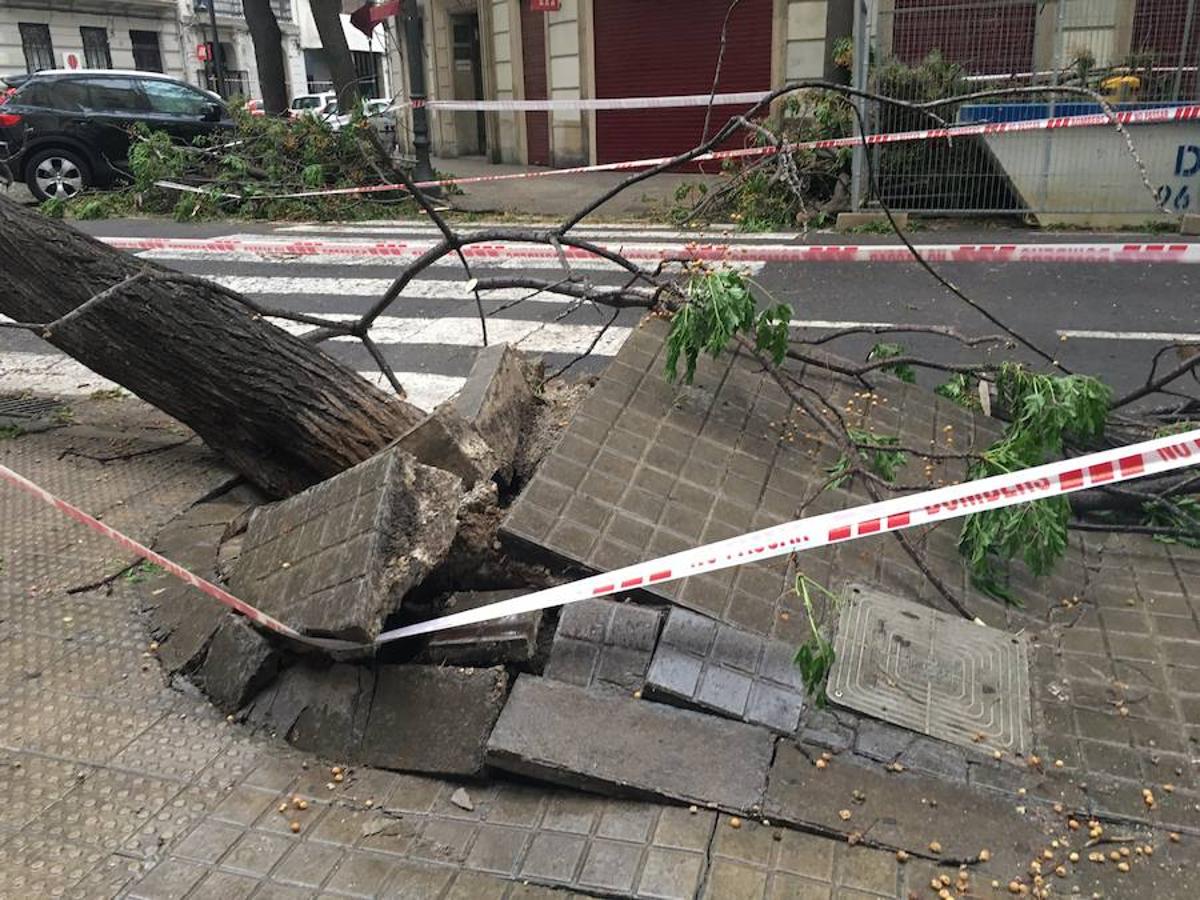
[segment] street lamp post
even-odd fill
[[[413,179],[418,182],[433,181],[435,176],[430,157],[431,146],[427,110],[424,103],[426,99],[426,88],[421,41],[421,31],[418,4],[412,0],[405,3],[404,19],[405,53],[408,59],[410,98],[412,103],[413,141],[416,163]],[[440,190],[435,187],[425,190],[427,194],[440,195]]]
[[[202,9],[207,7],[212,33],[213,62],[215,73],[215,92],[224,98],[225,95],[223,54],[218,34],[215,7],[216,0],[197,0],[196,9]]]

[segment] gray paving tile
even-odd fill
[[[661,614],[657,609],[632,603],[603,599],[592,599],[573,603],[563,607],[546,670],[546,677],[580,686],[607,685],[631,692],[642,688],[658,634]]]
[[[670,610],[646,679],[646,689],[650,695],[670,702],[707,710],[790,734],[796,732],[804,705],[804,691],[798,671],[792,662],[793,647],[789,644],[726,625],[677,606]]]

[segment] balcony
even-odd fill
[[[243,19],[244,15],[241,0],[195,0],[194,8],[198,15],[207,15],[209,2],[215,3],[216,16]],[[271,4],[279,22],[292,22],[292,5],[291,0],[271,0]],[[170,4],[172,0],[165,0]]]

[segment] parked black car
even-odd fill
[[[200,135],[232,126],[228,109],[217,95],[153,72],[106,70],[53,70],[36,73],[20,81],[16,91],[0,106],[0,159],[5,159],[15,178],[25,180],[37,200],[53,197],[70,198],[92,185],[107,186],[127,173],[131,126],[140,122],[189,144]]]

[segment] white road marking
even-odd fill
[[[398,273],[413,257],[368,255],[358,256],[331,254],[281,255],[239,251],[191,250],[185,249],[138,250],[135,255],[141,258],[164,262],[189,262],[214,260],[228,262],[261,263],[304,265],[321,265],[390,267]],[[560,261],[552,258],[485,259],[477,258],[470,261],[474,270],[562,270]],[[606,260],[591,257],[570,259],[572,271],[623,273],[626,269]],[[737,261],[734,265],[739,270],[753,276],[761,272],[766,263],[759,261]],[[455,268],[461,270],[461,263],[452,255],[436,261],[430,268]]]
[[[665,224],[661,226],[639,224],[635,225],[579,225],[571,229],[570,234],[591,239],[604,239],[610,242],[614,239],[644,238],[663,239],[708,243],[718,239],[724,242],[745,242],[771,240],[780,241],[796,240],[803,235],[795,232],[742,232],[735,230],[710,229],[693,231],[673,229]],[[277,228],[272,233],[326,234],[441,235],[436,226],[426,223],[400,224],[393,222],[376,225],[358,222],[352,225],[316,224],[301,224]],[[514,223],[494,222],[457,223],[456,228],[461,234],[493,228],[512,228]],[[554,227],[552,222],[531,227]]]
[[[369,333],[378,345],[432,344],[459,347],[483,347],[482,334],[478,318],[450,316],[435,318],[414,318],[380,315]],[[489,343],[508,342],[527,352],[540,353],[583,353],[601,332],[601,325],[572,325],[516,319],[488,318],[487,323]],[[629,327],[612,326],[600,338],[592,355],[614,356],[633,330]],[[287,320],[271,320],[294,335],[310,331],[312,326]],[[334,321],[353,321],[358,317],[351,314],[313,314]],[[358,343],[357,337],[346,335],[333,338],[335,342]]]
[[[839,330],[853,328],[880,328],[897,327],[896,323],[878,322],[844,321],[820,320],[804,320],[794,319],[789,322],[791,328],[808,328],[826,330]]]
[[[64,355],[11,352],[0,352],[0,387],[4,392],[45,394],[60,397],[86,397],[98,391],[116,388],[116,384],[101,377],[73,359]],[[409,403],[430,411],[462,388],[465,378],[421,372],[397,371],[396,375],[407,392]],[[374,370],[358,372],[366,379],[390,392],[390,387],[381,372]]]
[[[394,281],[390,278],[368,278],[221,275],[209,277],[213,281],[242,294],[313,295],[380,297]],[[409,298],[456,300],[470,300],[474,297],[466,289],[467,279],[458,280],[418,279],[407,284],[400,299]],[[504,288],[480,293],[487,299],[505,301],[519,299],[533,292],[527,288]],[[537,300],[562,304],[574,302],[573,298],[544,293],[538,295]]]
[[[1146,332],[1124,331],[1086,330],[1063,329],[1057,331],[1058,336],[1070,339],[1082,339],[1120,341],[1133,341],[1179,343],[1200,343],[1200,333]]]

